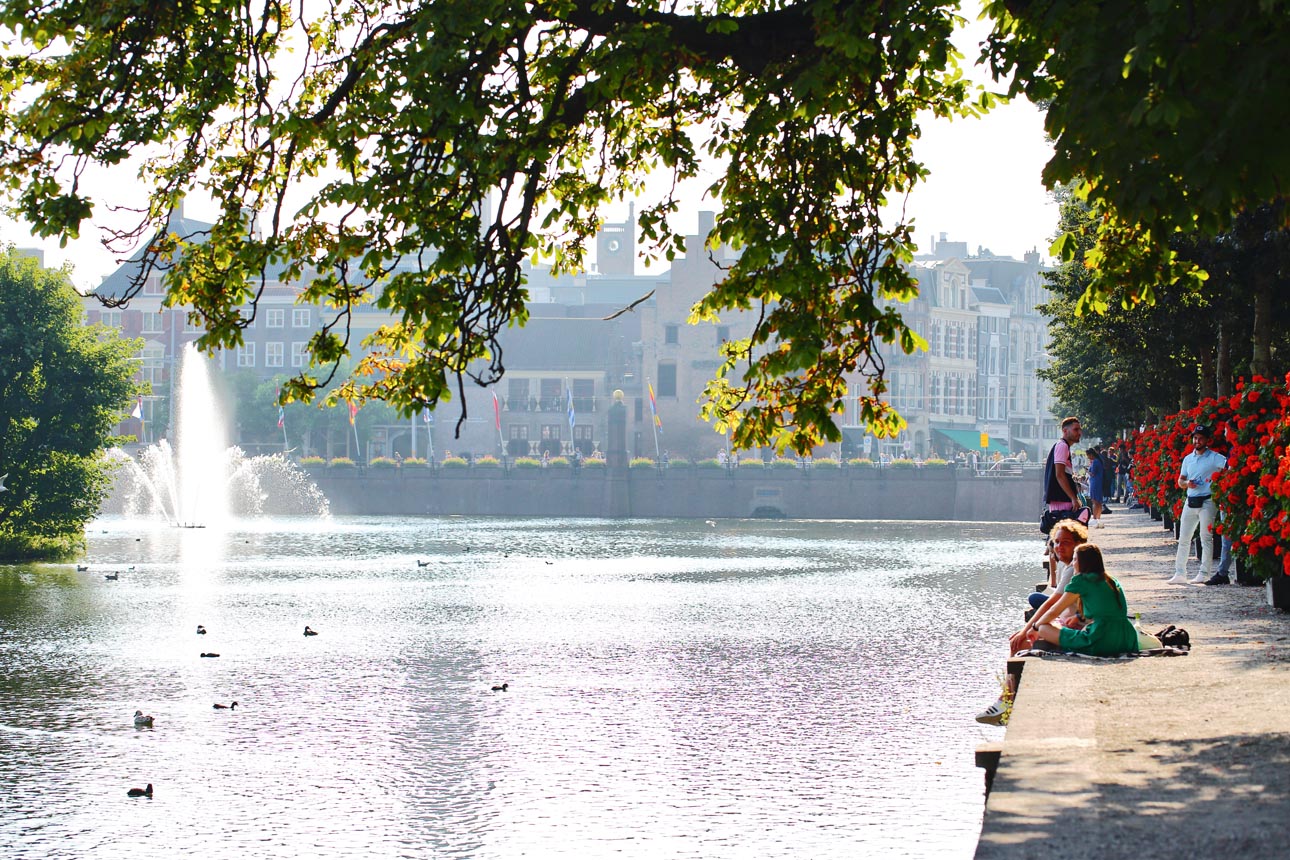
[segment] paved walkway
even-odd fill
[[[1106,528],[1093,531],[1093,541],[1102,547],[1109,571],[1123,584],[1131,612],[1141,612],[1142,626],[1152,633],[1170,623],[1188,629],[1193,645],[1191,655],[1108,662],[1034,658],[1025,660],[1021,683],[987,808],[976,858],[991,858],[1223,858],[1229,860],[1290,857],[1290,614],[1267,607],[1263,588],[1165,585],[1172,570],[1175,543],[1170,532],[1141,512],[1120,509],[1105,518]]]

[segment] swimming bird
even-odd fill
[[[543,562],[548,565],[553,565],[554,563],[553,561],[547,560]]]
[[[111,574],[105,574],[105,579],[111,581],[115,581],[119,579],[119,571],[115,571]]]
[[[213,709],[219,710],[223,710],[227,709],[230,710],[235,709],[238,705],[238,701],[233,701],[230,705],[226,705],[218,703],[213,704]]]
[[[216,658],[220,657],[220,653],[206,652],[202,652],[199,657],[206,658]]]
[[[303,635],[307,637],[312,636],[318,635],[318,632],[313,630],[310,626],[306,625],[304,631]]]
[[[421,561],[419,558],[416,563],[419,568],[429,567],[430,562],[426,561]]]
[[[151,783],[148,783],[146,789],[132,788],[128,789],[127,794],[131,797],[153,797],[153,787]]]
[[[710,527],[716,527],[717,523],[715,521],[711,520],[706,520],[705,523]]]
[[[199,635],[206,635],[207,632],[203,625],[198,624],[196,632]]]
[[[136,565],[132,565],[127,568],[127,570],[132,571],[136,570]]]
[[[76,568],[77,572],[86,572],[90,569],[88,564],[82,565],[77,563]]]
[[[505,682],[500,685],[495,685],[491,687],[491,691],[496,691],[507,692],[509,684]]]
[[[140,710],[136,710],[134,717],[134,725],[141,727],[153,727],[154,719],[152,715],[146,715]]]

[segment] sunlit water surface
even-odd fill
[[[973,765],[973,748],[1000,732],[972,719],[994,696],[1017,603],[1037,577],[1034,527],[992,524],[336,518],[244,521],[230,532],[165,528],[116,519],[92,524],[87,573],[65,566],[0,567],[0,786],[0,841],[6,857],[321,857],[969,858],[974,850],[982,812],[982,774]],[[150,782],[156,796],[131,800],[125,789]],[[155,715],[155,728],[135,729],[135,709]]]

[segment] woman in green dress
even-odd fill
[[[1060,599],[1032,619],[1031,626],[1038,631],[1038,638],[1057,646],[1063,650],[1096,656],[1107,656],[1138,652],[1137,631],[1128,617],[1127,605],[1121,585],[1106,573],[1100,549],[1094,544],[1083,544],[1076,549],[1074,557],[1075,573]],[[1048,623],[1078,601],[1080,615],[1089,622],[1081,629],[1071,629]]]

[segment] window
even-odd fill
[[[163,317],[160,312],[154,313],[146,311],[142,313],[142,332],[146,334],[153,334],[163,332]]]
[[[658,369],[657,395],[660,397],[677,397],[677,384],[676,365],[673,363],[659,363]]]
[[[237,347],[237,367],[255,367],[256,346],[253,342]]]
[[[155,393],[164,385],[164,349],[160,346],[146,346],[140,353],[141,362],[140,369],[140,377],[141,381],[151,384]]]
[[[265,367],[283,367],[284,344],[281,342],[270,342],[265,344]]]
[[[122,312],[119,310],[106,310],[100,312],[100,322],[106,326],[120,329],[122,324]]]
[[[673,324],[665,326],[665,344],[674,345],[679,344],[679,327]]]
[[[564,411],[566,407],[563,384],[562,380],[557,378],[545,378],[540,380],[540,402],[539,409],[545,411]]]
[[[529,429],[526,424],[512,424],[508,427],[509,435],[509,439],[514,440],[521,440],[528,441]]]
[[[561,424],[552,424],[542,425],[541,432],[541,440],[560,440],[561,436]]]
[[[244,307],[239,309],[239,314],[245,322],[245,328],[249,329],[254,327],[254,309],[250,307]]]
[[[154,274],[148,277],[144,284],[143,291],[143,295],[161,295],[163,292],[160,276]]]
[[[292,367],[304,367],[306,363],[307,342],[292,342],[291,357]]]
[[[311,312],[309,308],[294,308],[292,311],[292,326],[298,328],[304,328],[311,326]]]
[[[529,378],[509,378],[508,383],[508,390],[506,408],[510,411],[529,411]]]
[[[280,308],[266,310],[265,325],[269,328],[280,328],[284,327],[285,321],[285,310]]]
[[[576,425],[573,429],[573,437],[574,441],[582,441],[591,442],[593,439],[593,425]]]

